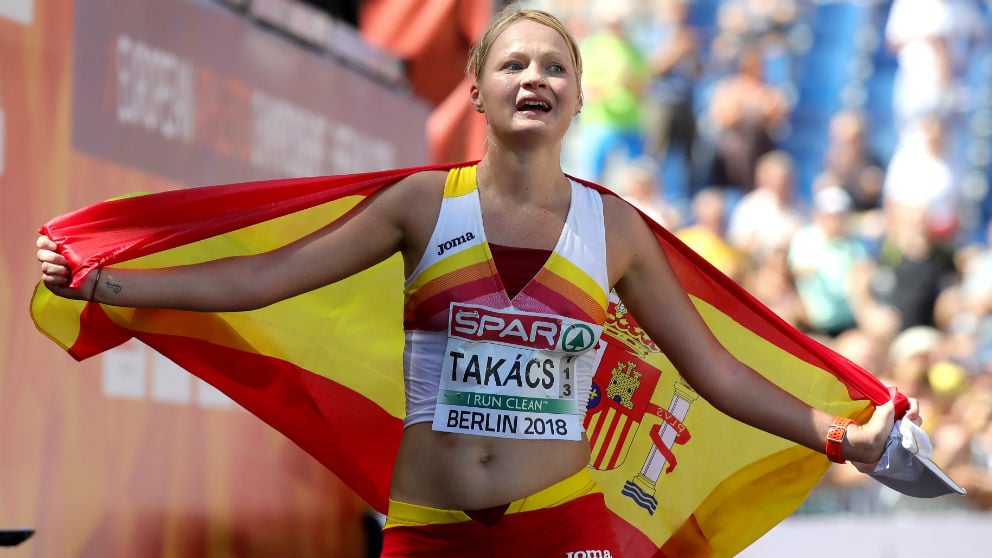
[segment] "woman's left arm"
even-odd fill
[[[696,391],[719,410],[742,422],[823,453],[833,416],[806,404],[741,362],[720,344],[696,310],[675,274],[654,234],[640,216],[626,203],[611,196],[604,196],[607,219],[607,241],[611,279],[621,299],[640,325]],[[843,446],[843,457],[855,462],[876,463],[881,454],[894,421],[894,405],[890,402],[877,408],[871,419],[864,425],[849,425]]]

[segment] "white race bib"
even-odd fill
[[[565,317],[452,303],[449,316],[448,337],[432,428],[439,431],[520,439],[546,439],[579,440],[582,434],[580,403],[576,389],[576,370],[582,359],[595,359],[594,347],[603,331],[600,326]]]

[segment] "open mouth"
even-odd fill
[[[549,112],[551,108],[550,104],[544,101],[531,99],[529,100],[525,100],[519,103],[516,107],[518,111],[530,111]]]

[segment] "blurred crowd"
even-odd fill
[[[820,3],[807,0],[534,0],[525,4],[550,10],[566,19],[580,41],[584,59],[584,107],[564,148],[565,170],[610,186],[665,226],[789,322],[921,402],[924,424],[934,443],[937,462],[969,492],[968,496],[909,501],[847,466],[835,466],[799,512],[804,513],[884,513],[923,508],[992,510],[992,224],[975,201],[988,202],[989,161],[976,159],[986,173],[976,179],[974,150],[968,115],[985,114],[985,127],[992,127],[992,95],[968,95],[976,72],[992,83],[992,57],[978,55],[990,52],[992,2],[985,0],[863,0],[867,13],[877,18],[879,48],[893,60],[889,126],[893,141],[889,150],[875,148],[868,139],[881,120],[853,95],[830,112],[808,183],[802,183],[788,138],[802,118],[802,89],[795,78],[814,37],[807,19]],[[700,9],[712,9],[711,18],[698,17]]]

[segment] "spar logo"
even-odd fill
[[[567,327],[563,335],[562,348],[565,352],[583,352],[591,348],[596,341],[596,337],[591,327],[584,324],[577,323]]]
[[[515,312],[503,312],[483,307],[453,304],[448,335],[474,341],[488,341],[512,344],[543,350],[553,350],[557,348],[561,338],[562,326],[561,320],[550,316]]]
[[[475,341],[491,341],[516,345],[541,350],[559,350],[570,353],[577,353],[589,350],[597,342],[597,337],[592,327],[582,323],[573,323],[565,325],[561,319],[554,316],[520,312],[506,312],[483,307],[453,304],[449,329],[449,336]]]

